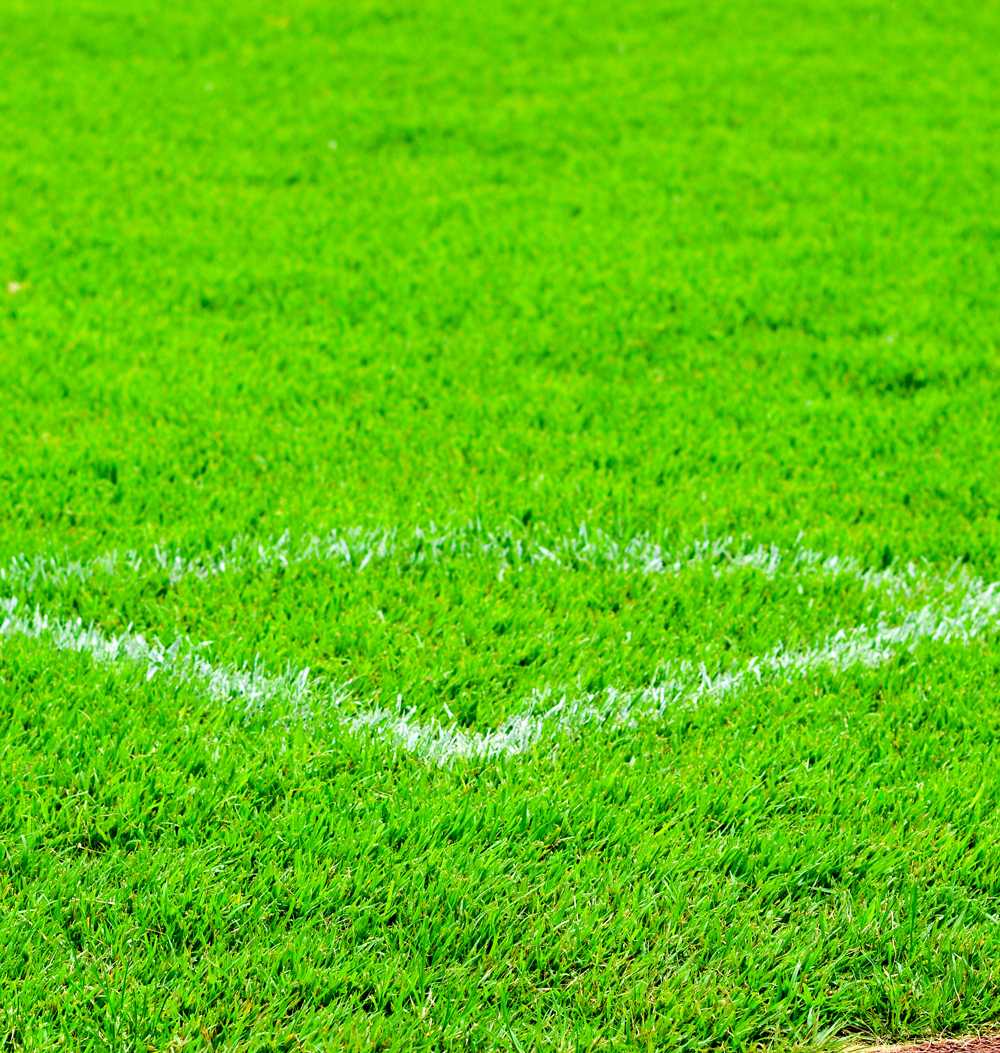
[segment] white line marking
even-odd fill
[[[859,665],[874,668],[924,640],[968,643],[1000,623],[1000,584],[980,584],[966,593],[951,613],[928,606],[911,612],[895,624],[862,625],[840,630],[812,647],[792,651],[782,645],[714,674],[685,662],[669,669],[669,675],[637,690],[606,689],[600,693],[558,697],[551,691],[537,691],[525,709],[504,721],[496,730],[468,731],[432,719],[420,720],[404,710],[373,709],[343,721],[353,729],[372,727],[404,748],[440,765],[455,759],[485,759],[524,752],[542,740],[571,733],[590,725],[633,726],[661,718],[668,709],[720,701],[762,681],[792,680],[824,668],[840,672]]]
[[[161,672],[178,682],[193,682],[214,699],[225,701],[241,700],[247,713],[259,711],[267,704],[279,698],[305,703],[309,690],[309,668],[275,674],[267,670],[259,660],[244,666],[214,665],[204,656],[207,646],[179,636],[170,646],[130,630],[117,634],[106,634],[93,624],[86,624],[80,619],[62,619],[50,617],[37,608],[29,613],[19,614],[17,598],[0,599],[0,637],[19,637],[46,641],[57,650],[87,653],[99,664],[128,661],[143,667],[148,681]],[[329,698],[336,700],[336,692],[328,687]]]
[[[331,530],[321,535],[309,534],[296,541],[287,532],[265,543],[240,535],[211,551],[188,557],[175,547],[154,547],[150,552],[113,551],[89,560],[62,560],[47,556],[15,556],[0,568],[0,584],[7,593],[31,594],[43,586],[54,590],[102,576],[164,574],[172,585],[190,577],[208,579],[219,575],[323,562],[361,573],[373,563],[392,561],[404,565],[478,559],[494,561],[499,575],[529,567],[547,565],[568,570],[605,569],[638,574],[678,574],[707,563],[716,575],[750,568],[771,577],[785,571],[796,574],[816,573],[833,578],[844,576],[858,580],[865,587],[906,595],[921,587],[950,582],[961,584],[969,579],[967,569],[957,562],[944,576],[912,562],[900,568],[873,569],[854,558],[823,554],[800,543],[786,550],[774,545],[753,545],[745,538],[702,538],[672,550],[648,533],[620,538],[582,524],[575,534],[535,538],[508,529],[490,530],[473,521],[457,528],[417,527],[412,532],[386,528]]]
[[[177,681],[193,683],[215,700],[241,700],[247,713],[260,711],[269,703],[282,698],[291,704],[293,713],[306,717],[322,712],[332,714],[344,728],[356,732],[366,729],[433,763],[445,764],[457,758],[473,760],[523,753],[541,741],[597,724],[614,726],[631,725],[660,718],[669,708],[718,701],[766,680],[799,678],[820,669],[845,670],[857,665],[875,667],[923,640],[967,643],[1000,623],[1000,584],[970,578],[950,611],[929,605],[910,612],[895,624],[862,625],[839,631],[812,647],[793,651],[781,646],[714,674],[685,662],[674,666],[669,674],[638,690],[607,689],[602,693],[556,697],[553,691],[535,691],[525,708],[490,731],[467,730],[432,719],[420,720],[400,702],[394,710],[381,707],[355,709],[348,688],[310,679],[308,668],[273,674],[258,661],[245,667],[212,664],[204,655],[205,647],[180,638],[169,646],[130,631],[111,636],[77,619],[52,619],[38,610],[21,615],[16,597],[0,601],[0,635],[46,640],[57,649],[89,653],[98,662],[130,661],[144,667],[147,680],[161,673]]]

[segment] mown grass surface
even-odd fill
[[[84,658],[54,667],[49,651],[8,645],[4,671],[10,715],[3,752],[18,777],[0,812],[9,837],[5,869],[4,961],[8,1035],[16,1045],[164,1045],[171,1038],[226,1047],[573,1047],[738,1048],[849,1029],[904,1032],[952,1028],[990,1019],[996,1002],[998,788],[996,781],[998,719],[969,670],[997,672],[984,648],[802,688],[764,691],[733,706],[673,716],[646,734],[583,739],[539,758],[443,772],[336,733],[276,735],[178,691],[94,673]]]
[[[810,545],[886,568],[965,561],[987,579],[1000,577],[996,62],[1000,23],[990,6],[868,3],[522,5],[235,3],[164,10],[150,3],[8,3],[0,47],[0,553],[77,557],[162,543],[213,552],[235,535],[300,538],[331,527],[481,523],[531,546],[574,535],[582,522],[622,540],[644,533],[681,552],[706,534]],[[0,797],[0,1032],[10,1048],[781,1049],[816,1046],[844,1034],[958,1032],[995,1023],[1000,998],[997,627],[964,648],[925,644],[881,667],[771,684],[639,727],[580,731],[518,757],[439,768],[334,722],[211,702],[190,686],[51,650],[44,641],[0,639],[3,787]],[[516,712],[529,692],[639,687],[673,659],[711,668],[925,602],[862,589],[855,579],[695,568],[676,576],[538,564],[501,575],[494,557],[343,568],[319,562],[177,581],[150,570],[20,591],[22,603],[121,630],[209,639],[219,661],[307,665],[366,705],[402,698],[420,714],[485,728]]]

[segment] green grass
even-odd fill
[[[637,718],[550,727],[523,754],[441,764],[345,722],[400,702],[423,727],[500,728],[534,699],[636,691],[690,663],[714,677],[782,645],[798,653],[856,625],[903,624],[926,604],[951,612],[979,578],[1000,579],[1000,295],[996,8],[968,3],[514,3],[200,4],[4,2],[0,45],[0,567],[19,555],[84,561],[113,550],[142,553],[138,571],[0,578],[0,597],[112,633],[203,642],[214,665],[313,671],[309,705],[280,692],[258,708],[126,661],[103,664],[9,629],[0,639],[0,1042],[10,1049],[804,1050],[863,1034],[892,1038],[995,1027],[1000,979],[1000,619],[963,641],[919,640],[877,663],[773,677]],[[725,554],[675,573],[647,573],[606,550],[639,535],[683,556],[704,538],[814,549],[902,575],[915,563],[911,590],[863,586],[856,575],[733,567]],[[191,557],[288,535],[295,552],[316,532],[395,530],[396,550],[369,563],[311,560],[170,579],[153,546]],[[432,522],[462,549],[429,554]],[[582,524],[598,548],[566,555]],[[558,549],[561,563],[522,557]]]

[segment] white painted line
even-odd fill
[[[281,698],[305,703],[309,692],[309,668],[275,674],[265,668],[260,661],[242,667],[212,664],[205,656],[208,645],[194,643],[181,636],[168,646],[155,639],[130,630],[116,634],[107,634],[93,624],[86,624],[80,619],[51,618],[37,608],[33,611],[23,613],[16,598],[0,599],[0,637],[19,637],[46,641],[57,650],[87,653],[98,663],[132,662],[143,668],[147,681],[160,673],[180,682],[192,682],[214,699],[225,701],[239,700],[247,713],[260,711],[269,703]],[[334,699],[335,691],[327,686],[326,695]]]
[[[454,528],[418,527],[409,532],[391,528],[352,528],[294,538],[288,532],[264,543],[241,535],[211,551],[189,556],[176,547],[156,547],[145,553],[135,550],[113,551],[89,560],[63,560],[46,556],[15,556],[0,568],[0,590],[9,594],[31,594],[43,586],[53,591],[98,577],[165,575],[171,585],[190,577],[208,579],[225,574],[317,563],[362,572],[371,565],[386,562],[404,565],[480,559],[494,562],[498,576],[530,567],[548,566],[569,570],[603,569],[639,575],[676,574],[707,564],[716,576],[748,568],[771,577],[784,573],[853,578],[867,588],[907,595],[926,587],[961,587],[971,575],[958,563],[943,576],[918,563],[882,569],[869,568],[855,558],[824,554],[799,543],[787,549],[731,537],[701,538],[673,550],[647,533],[622,538],[582,525],[574,534],[534,538],[506,529],[489,529],[475,522]]]
[[[794,651],[780,645],[764,655],[751,658],[715,674],[685,662],[669,670],[669,674],[638,690],[623,690],[610,687],[601,693],[556,697],[552,691],[537,691],[527,707],[491,731],[469,731],[434,720],[417,720],[411,711],[374,709],[344,721],[354,729],[369,727],[429,761],[443,764],[455,759],[485,759],[524,752],[543,740],[570,734],[590,725],[633,726],[659,719],[670,709],[697,706],[735,695],[754,685],[769,681],[790,681],[823,669],[842,671],[858,666],[874,668],[925,640],[967,643],[1000,624],[1000,583],[979,584],[969,589],[950,612],[927,606],[911,612],[896,623],[842,629],[812,647]]]
[[[78,619],[51,619],[38,610],[22,614],[16,597],[0,601],[0,636],[17,636],[48,641],[55,649],[89,653],[98,662],[130,661],[144,668],[147,679],[160,675],[196,685],[214,699],[242,702],[245,712],[259,712],[278,698],[289,702],[293,712],[306,718],[319,712],[332,715],[344,727],[355,732],[366,730],[433,763],[445,764],[455,759],[486,759],[523,753],[542,741],[595,725],[621,726],[659,719],[668,709],[721,700],[760,682],[799,678],[821,669],[844,670],[857,666],[875,667],[924,640],[967,643],[1000,623],[1000,584],[970,578],[949,609],[929,605],[910,612],[895,624],[862,625],[839,631],[811,647],[795,651],[780,646],[715,674],[683,662],[639,691],[610,688],[600,693],[558,697],[550,690],[535,691],[524,709],[489,731],[467,730],[432,719],[420,720],[399,701],[396,708],[356,708],[347,688],[309,679],[309,668],[273,674],[258,661],[251,666],[213,665],[205,656],[205,647],[180,638],[169,646],[130,631],[110,636]]]

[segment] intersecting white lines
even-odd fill
[[[455,530],[417,529],[411,536],[390,530],[333,531],[294,543],[288,534],[266,544],[240,537],[209,554],[187,557],[177,550],[155,549],[151,555],[113,553],[87,562],[17,557],[0,570],[0,585],[28,596],[42,583],[53,589],[101,575],[165,572],[171,581],[309,562],[332,562],[361,571],[374,560],[496,559],[498,574],[540,564],[576,570],[600,567],[645,574],[676,573],[707,562],[718,575],[746,567],[771,576],[783,568],[797,574],[845,575],[891,595],[927,588],[937,594],[936,600],[891,621],[842,629],[806,648],[792,649],[782,644],[713,674],[689,661],[667,665],[647,687],[571,695],[546,688],[533,692],[520,710],[493,729],[473,730],[418,716],[399,699],[395,707],[361,704],[346,687],[310,677],[308,668],[273,671],[260,661],[240,667],[210,662],[206,647],[180,637],[168,646],[131,630],[113,635],[80,620],[50,617],[13,596],[0,601],[0,637],[19,636],[47,641],[56,649],[89,653],[98,662],[128,661],[145,669],[146,677],[163,676],[194,685],[214,699],[240,702],[247,711],[258,711],[279,698],[304,717],[321,710],[355,733],[369,733],[440,765],[456,759],[482,760],[525,752],[540,743],[592,726],[620,726],[655,720],[671,708],[697,705],[731,696],[759,682],[803,677],[821,669],[844,670],[858,665],[874,667],[923,640],[966,643],[1000,624],[1000,583],[988,583],[957,566],[943,576],[912,564],[902,570],[873,570],[850,558],[823,555],[805,547],[751,546],[729,538],[701,540],[674,554],[644,534],[619,542],[606,533],[582,528],[574,535],[531,544],[507,531],[488,531],[477,523]]]

